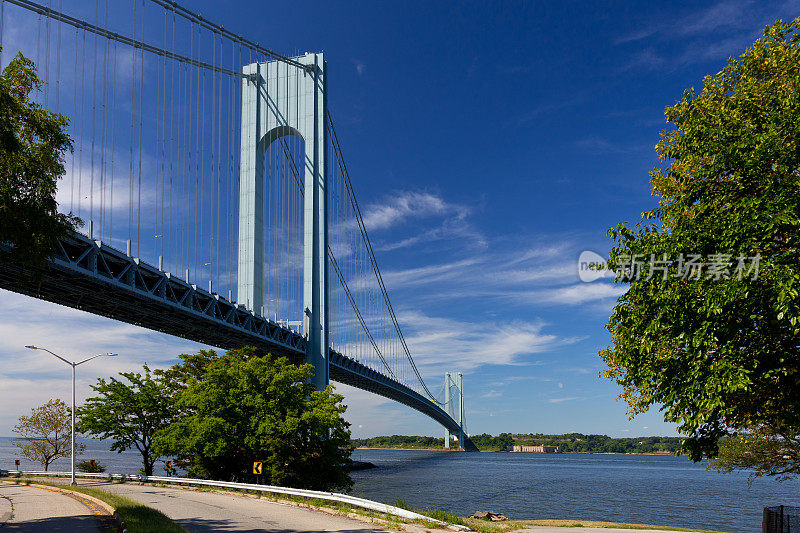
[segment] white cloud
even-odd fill
[[[366,391],[345,385],[336,383],[336,392],[342,394],[345,398],[344,402],[348,407],[345,413],[344,418],[351,423],[351,430],[354,437],[361,437],[391,434],[437,434],[442,432],[441,426],[426,416],[409,407]]]
[[[410,192],[406,191],[395,194],[382,203],[371,204],[365,208],[363,217],[365,225],[368,231],[375,231],[389,228],[411,217],[418,219],[435,215],[450,214],[454,213],[461,218],[465,217],[469,211],[464,207],[449,203],[438,196],[427,192]]]
[[[413,268],[403,270],[395,271],[390,270],[382,272],[383,278],[388,286],[397,289],[404,287],[427,284],[438,283],[456,278],[460,278],[465,272],[478,264],[480,260],[476,258],[471,258],[452,262]]]
[[[575,401],[583,399],[584,398],[578,397],[559,397],[557,398],[553,398],[547,399],[548,403],[559,403]]]
[[[418,311],[399,312],[398,317],[414,359],[426,376],[443,374],[449,368],[458,368],[466,372],[487,364],[498,365],[536,364],[536,362],[525,361],[524,356],[546,352],[561,346],[577,342],[577,338],[563,338],[543,332],[545,325],[541,322],[512,321],[499,323],[462,321],[449,318],[431,316]]]
[[[0,413],[0,435],[11,435],[10,429],[19,416],[55,397],[68,400],[70,393],[70,371],[68,366],[45,352],[25,349],[25,345],[32,344],[47,348],[70,360],[78,360],[99,353],[111,352],[121,354],[117,357],[102,357],[80,366],[77,372],[77,394],[79,403],[91,393],[89,387],[97,378],[113,375],[121,371],[139,371],[145,362],[153,368],[169,366],[179,354],[195,352],[205,346],[196,343],[14,293],[0,290],[3,304],[0,315],[0,405],[6,406]]]
[[[352,61],[355,67],[356,71],[359,76],[363,75],[366,70],[366,65],[363,61],[356,59],[352,59]]]
[[[627,287],[605,283],[596,283],[580,283],[543,292],[542,296],[552,302],[567,304],[581,304],[599,300],[616,299],[627,291]]]

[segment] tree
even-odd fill
[[[781,481],[800,474],[800,432],[793,430],[778,430],[772,427],[765,425],[758,428],[732,435],[721,440],[720,445],[719,456],[710,462],[708,468],[725,473],[729,473],[735,470],[747,470],[755,477],[768,476],[774,476]]]
[[[619,298],[607,325],[613,344],[599,353],[609,366],[605,375],[621,385],[632,416],[660,403],[666,421],[675,423],[687,437],[682,446],[694,461],[718,452],[718,440],[730,432],[768,425],[781,433],[800,426],[800,217],[800,40],[800,18],[790,23],[779,22],[765,29],[763,37],[713,77],[707,76],[701,91],[687,90],[681,100],[664,112],[673,129],[663,131],[655,150],[666,165],[651,172],[652,193],[659,198],[658,207],[642,214],[642,221],[632,227],[622,223],[608,232],[616,241],[608,265],[623,274],[616,279],[629,285],[628,292]]]
[[[497,449],[503,451],[507,450],[514,445],[514,439],[510,433],[500,433],[498,436],[492,439],[492,446]]]
[[[43,405],[32,409],[31,415],[19,417],[17,425],[11,430],[23,438],[13,442],[20,450],[19,454],[27,459],[40,463],[44,471],[48,470],[50,464],[58,458],[71,456],[71,408],[61,399],[52,399]],[[82,453],[86,446],[76,444],[76,454]]]
[[[258,354],[252,349],[230,350],[224,357],[204,355],[204,370],[201,377],[192,376],[177,401],[182,417],[157,435],[156,442],[158,450],[165,455],[173,455],[190,460],[189,474],[197,477],[232,480],[252,480],[251,468],[254,461],[263,461],[263,481],[267,483],[323,490],[350,487],[349,467],[351,450],[349,424],[341,417],[346,408],[342,403],[342,395],[334,394],[331,386],[324,391],[316,391],[309,381],[314,372],[311,365],[292,365],[287,359]],[[195,359],[184,357],[185,363]]]
[[[81,431],[100,438],[112,440],[111,451],[121,452],[135,447],[142,456],[143,471],[146,476],[153,475],[153,465],[159,457],[153,450],[153,440],[157,431],[167,426],[176,416],[175,400],[172,391],[161,377],[152,375],[148,366],[144,364],[144,374],[131,372],[119,373],[122,380],[112,377],[107,380],[101,378],[91,387],[97,396],[88,399],[78,410]]]
[[[0,246],[0,261],[10,261],[29,266],[40,266],[55,251],[58,239],[83,222],[71,215],[58,213],[55,197],[58,179],[65,173],[64,153],[72,148],[72,142],[66,131],[67,119],[61,115],[49,112],[30,99],[32,92],[40,89],[42,82],[38,77],[34,63],[18,53],[0,75]]]
[[[88,473],[102,473],[106,471],[106,466],[93,460],[85,460],[81,461],[76,464],[76,469],[81,472]]]

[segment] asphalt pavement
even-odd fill
[[[101,524],[98,517],[100,513],[90,508],[90,504],[76,497],[63,494],[54,489],[19,485],[0,484],[0,532],[7,533],[47,532],[52,533],[81,532],[101,532]]]
[[[385,531],[365,522],[341,516],[336,516],[290,505],[243,496],[214,492],[128,483],[124,484],[82,480],[79,484],[123,496],[158,510],[191,532],[199,533],[224,531],[251,532],[319,532],[360,533]]]

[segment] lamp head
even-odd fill
[[[31,345],[26,345],[25,348],[37,350],[35,349],[39,349],[38,347]]]

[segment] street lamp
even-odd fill
[[[45,351],[66,363],[72,367],[72,400],[71,423],[71,485],[76,485],[75,476],[75,413],[76,367],[93,359],[104,356],[116,356],[119,354],[109,353],[98,354],[78,362],[72,362],[60,356],[45,348],[38,347],[31,345],[26,345],[25,348]]]

